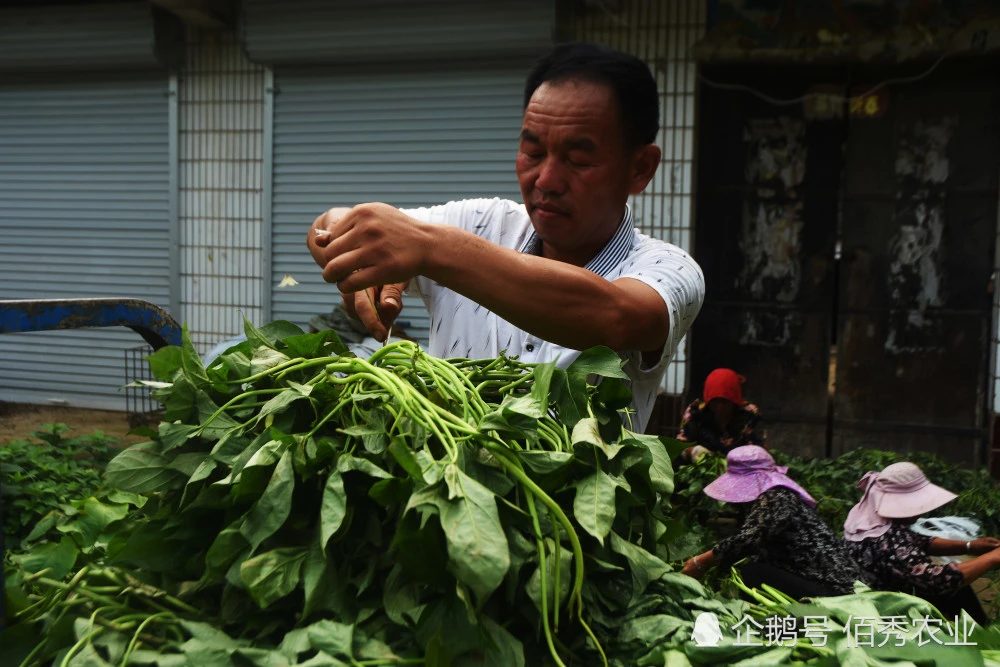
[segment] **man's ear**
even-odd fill
[[[644,190],[660,165],[661,155],[661,149],[656,144],[648,144],[636,149],[632,157],[629,190],[630,195],[638,194]]]

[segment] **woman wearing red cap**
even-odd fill
[[[746,379],[730,369],[720,368],[711,372],[706,379],[702,397],[689,405],[684,414],[677,440],[693,444],[682,452],[682,458],[689,461],[699,459],[704,453],[713,452],[724,455],[736,447],[747,445],[766,446],[764,432],[758,428],[760,417],[759,410],[756,405],[744,401],[741,386]]]

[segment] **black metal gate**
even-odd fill
[[[728,67],[707,72],[712,80],[733,82],[756,91],[704,86],[701,97],[697,215],[694,253],[706,272],[707,301],[692,334],[692,381],[695,387],[713,367],[732,366],[747,377],[746,396],[760,405],[772,444],[787,451],[809,455],[838,454],[859,446],[938,452],[955,460],[983,462],[989,348],[990,284],[997,224],[998,142],[998,88],[995,78],[961,68],[944,68],[916,86],[817,85],[817,81],[847,81],[844,73],[797,69],[753,77],[747,68]]]
[[[984,462],[991,303],[990,287],[997,223],[997,194],[1000,136],[997,76],[970,71],[967,63],[955,63],[916,85],[897,85],[872,103],[884,107],[873,114],[859,113],[851,117],[846,148],[842,213],[843,260],[840,274],[836,389],[833,408],[832,451],[834,455],[862,446],[907,451],[931,451],[957,461]]]
[[[833,120],[806,120],[802,105],[777,106],[744,92],[702,87],[699,129],[695,254],[705,273],[707,297],[692,334],[692,393],[699,392],[701,383],[713,367],[731,367],[747,377],[746,398],[758,404],[765,418],[770,442],[785,449],[819,456],[826,452],[828,417],[828,367],[834,294],[834,253],[843,125]],[[801,97],[806,85],[787,76],[763,78],[742,70],[728,77],[764,91],[775,98]]]

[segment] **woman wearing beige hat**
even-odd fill
[[[958,497],[953,493],[931,483],[917,465],[906,461],[887,466],[882,472],[868,472],[857,485],[865,492],[860,502],[852,508],[845,522],[844,534],[848,547],[855,559],[868,573],[874,589],[913,593],[931,602],[947,617],[952,617],[964,608],[980,624],[987,624],[985,613],[968,584],[993,568],[1000,566],[1000,539],[984,538],[968,541],[949,540],[920,535],[909,530],[909,526],[921,515],[940,507]],[[943,556],[973,554],[979,556],[960,563],[938,564],[930,556]]]

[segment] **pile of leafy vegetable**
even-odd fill
[[[40,429],[32,432],[30,438],[13,440],[0,446],[0,500],[3,522],[2,531],[8,549],[17,550],[38,521],[49,512],[57,509],[69,499],[81,498],[91,495],[100,487],[105,466],[119,450],[117,440],[98,431],[88,435],[66,437],[69,426],[62,423],[42,424]]]
[[[589,350],[566,370],[511,359],[445,360],[430,357],[410,342],[392,343],[365,360],[350,354],[331,331],[308,335],[286,322],[276,322],[259,329],[246,324],[247,339],[205,368],[185,333],[183,346],[161,349],[150,360],[165,418],[148,442],[132,446],[108,463],[105,488],[47,514],[5,564],[7,628],[0,633],[0,665],[111,665],[308,667],[593,665],[790,664],[876,664],[841,640],[829,648],[798,639],[789,646],[737,645],[729,629],[717,645],[700,646],[690,640],[697,617],[710,611],[724,628],[781,614],[800,617],[830,609],[849,614],[872,610],[871,592],[797,606],[778,592],[749,590],[734,577],[733,586],[752,601],[723,596],[677,571],[682,511],[672,507],[674,443],[628,430],[619,412],[631,402],[618,357],[607,349]],[[893,609],[936,612],[913,598],[896,595]],[[980,662],[985,653],[962,649]]]
[[[26,552],[8,575],[9,605],[33,649],[32,661],[100,649],[124,660],[139,650],[184,653],[198,637],[184,622],[209,622],[235,639],[277,650],[296,628],[305,648],[388,663],[425,656],[489,656],[500,664],[580,659],[601,661],[602,641],[594,635],[585,605],[622,609],[668,566],[655,556],[662,531],[662,501],[673,490],[670,457],[661,440],[624,429],[618,411],[631,402],[618,357],[607,350],[590,350],[565,372],[550,365],[528,366],[504,357],[482,361],[434,359],[407,341],[386,346],[368,360],[352,356],[330,331],[308,336],[289,323],[277,322],[260,329],[246,324],[247,339],[205,369],[189,340],[150,357],[165,420],[150,441],[126,449],[107,466],[108,490],[69,512],[53,512],[34,529]],[[71,607],[59,603],[70,592],[85,592]],[[588,375],[610,380],[588,385]]]

